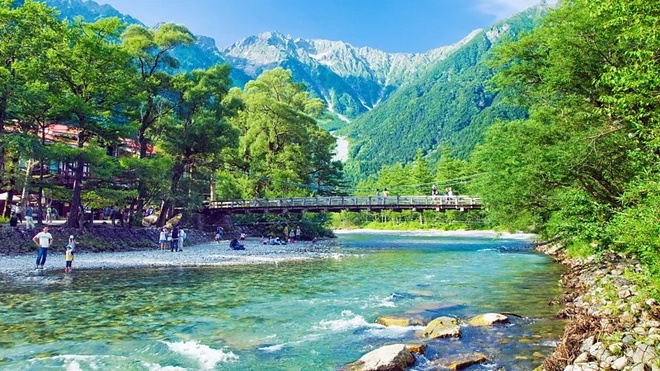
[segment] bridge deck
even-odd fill
[[[256,213],[315,212],[363,211],[361,210],[374,211],[391,210],[395,211],[410,210],[435,210],[439,211],[450,210],[459,210],[464,211],[482,209],[481,199],[465,196],[390,196],[386,197],[366,196],[334,196],[330,197],[311,197],[239,200],[217,201],[206,203],[205,211],[217,213]]]

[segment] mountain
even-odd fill
[[[515,38],[520,32],[532,30],[545,13],[546,7],[540,6],[528,10],[499,23],[489,29],[480,32],[452,54],[426,69],[424,74],[414,81],[401,87],[387,101],[355,120],[352,124],[341,130],[340,135],[348,136],[350,144],[349,158],[345,168],[348,174],[357,178],[376,173],[382,166],[400,162],[404,164],[412,161],[419,147],[431,160],[437,160],[439,156],[430,156],[442,146],[448,146],[456,157],[467,158],[476,144],[480,142],[487,127],[497,121],[526,117],[526,112],[522,109],[507,105],[502,96],[489,90],[487,85],[494,72],[486,63],[492,53],[492,48],[507,38]]]
[[[341,41],[295,39],[277,32],[268,32],[246,38],[226,48],[222,52],[228,63],[253,78],[258,77],[262,72],[279,66],[292,71],[294,80],[304,82],[312,92],[325,101],[331,111],[351,119],[371,110],[389,98],[398,88],[419,77],[425,70],[428,65],[446,58],[470,41],[479,31],[475,31],[456,44],[417,54],[407,53],[397,53],[391,54],[368,47],[356,47]]]
[[[93,22],[103,18],[116,17],[128,24],[141,24],[138,20],[128,15],[124,15],[109,5],[101,5],[93,1],[71,0],[43,0],[42,2],[59,10],[61,19],[73,19],[76,17],[81,17],[87,22]]]
[[[520,108],[508,106],[501,95],[488,90],[487,83],[494,73],[486,64],[493,47],[508,37],[515,37],[522,31],[531,30],[545,13],[547,6],[541,5],[525,11],[486,30],[476,30],[455,44],[416,54],[404,53],[387,53],[368,47],[355,47],[345,42],[294,38],[277,32],[269,32],[248,37],[219,52],[212,37],[198,36],[195,45],[175,49],[174,54],[181,62],[181,71],[208,67],[217,63],[229,63],[232,67],[231,77],[236,86],[242,87],[248,81],[257,77],[264,71],[278,66],[292,70],[294,80],[304,83],[312,93],[323,99],[331,111],[344,121],[341,126],[331,123],[326,126],[344,127],[338,133],[350,140],[350,151],[346,171],[358,178],[375,173],[385,164],[406,163],[412,160],[419,147],[432,159],[438,159],[433,154],[442,145],[449,146],[456,157],[467,158],[476,144],[480,142],[487,127],[498,120],[524,117],[527,113]],[[82,0],[43,0],[46,4],[59,8],[62,18],[81,16],[87,21],[93,21],[103,17],[116,16],[128,23],[141,23],[137,20],[120,13],[110,6]]]
[[[128,15],[124,15],[109,5],[100,5],[94,1],[76,0],[40,0],[47,5],[57,8],[60,13],[60,19],[73,19],[77,17],[82,17],[85,22],[93,22],[100,19],[110,17],[117,17],[127,24],[139,24],[145,26],[140,21]],[[198,68],[207,68],[219,63],[227,63],[216,46],[215,41],[209,37],[196,35],[196,42],[190,46],[177,48],[172,52],[180,60],[180,66],[179,71],[189,71]],[[243,86],[250,78],[240,70],[232,69],[230,76],[235,85],[239,86]]]

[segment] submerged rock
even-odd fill
[[[415,360],[411,352],[405,344],[393,344],[379,348],[368,353],[363,356],[358,360],[344,367],[343,370],[348,371],[404,371],[410,366],[414,364]]]
[[[410,317],[391,315],[384,315],[386,316],[381,316],[377,318],[376,322],[387,327],[392,326],[399,326],[403,327],[414,326],[421,326],[426,325],[426,322],[422,319]]]
[[[458,370],[462,370],[476,364],[479,364],[490,360],[489,356],[479,353],[472,354],[462,354],[451,356],[441,358],[433,361],[432,365],[442,369]]]
[[[455,318],[443,316],[444,317],[439,317],[430,322],[427,326],[422,332],[422,336],[430,339],[450,337],[461,337],[461,331],[458,322]]]
[[[484,314],[478,315],[468,320],[468,324],[472,326],[491,326],[495,324],[506,323],[510,322],[508,317],[502,314],[498,313],[488,313]]]

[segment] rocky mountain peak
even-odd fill
[[[414,79],[429,65],[440,61],[468,42],[482,30],[476,30],[454,45],[434,49],[426,53],[387,53],[371,47],[356,47],[346,42],[321,39],[310,39],[296,38],[273,31],[251,36],[237,42],[223,50],[222,53],[231,65],[244,71],[248,76],[255,78],[265,70],[278,66],[292,69],[295,79],[303,81],[334,110],[349,117],[353,117],[373,108],[388,97],[393,91],[407,82]]]

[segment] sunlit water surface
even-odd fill
[[[360,358],[364,354],[383,345],[419,341],[417,334],[422,327],[384,327],[375,323],[377,317],[383,315],[418,314],[429,320],[447,314],[463,321],[474,315],[487,312],[515,312],[511,324],[484,328],[462,326],[463,338],[431,340],[426,355],[418,358],[416,370],[428,369],[428,360],[443,355],[479,352],[489,355],[493,361],[474,366],[470,370],[496,369],[503,366],[510,370],[532,370],[551,352],[562,331],[563,323],[553,318],[558,309],[547,304],[560,293],[558,282],[562,269],[545,256],[532,252],[524,242],[515,240],[432,237],[390,234],[347,234],[339,236],[339,251],[357,255],[312,262],[257,266],[77,271],[72,274],[49,272],[43,277],[8,278],[0,276],[0,369],[17,370],[331,370]]]

